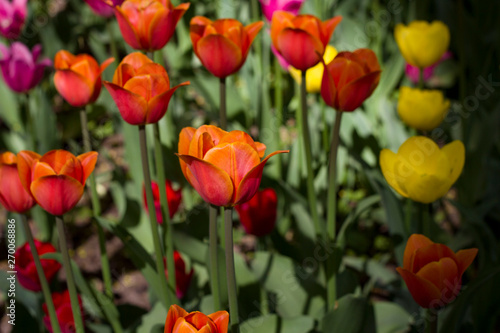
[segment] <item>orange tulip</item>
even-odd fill
[[[125,41],[134,49],[150,51],[162,49],[173,35],[177,24],[180,19],[189,7],[190,3],[184,3],[174,7],[169,0],[127,0],[120,6],[115,6],[115,13],[120,30]]]
[[[286,11],[276,11],[273,16],[271,23],[271,37],[273,45],[276,49],[285,59],[290,65],[299,70],[304,71],[314,66],[320,62],[323,56],[332,34],[337,25],[341,22],[342,17],[338,16],[323,22],[315,16],[309,15],[300,15],[296,16]]]
[[[261,181],[263,169],[267,161],[271,156],[281,153],[285,153],[289,151],[278,151],[274,152],[261,161],[266,149],[264,144],[256,142],[247,134],[241,131],[235,131],[227,132],[214,126],[204,125],[196,130],[190,127],[182,129],[179,139],[179,155],[181,168],[186,178],[206,202],[218,206],[231,207],[245,202],[251,199],[257,191]]]
[[[20,180],[17,168],[17,159],[16,155],[10,152],[7,152],[0,154],[0,204],[7,210],[11,212],[23,213],[32,208],[35,204],[35,202],[31,196],[23,187]]]
[[[377,86],[379,82],[381,70],[376,56],[373,51],[366,49],[359,49],[353,52],[341,52],[325,67],[322,81],[321,94],[326,104],[334,108],[339,111],[352,111],[359,107],[373,92]]]
[[[155,123],[159,121],[166,113],[171,98],[173,94],[180,86],[189,85],[189,82],[184,82],[170,89],[170,83],[168,75],[165,69],[158,64],[154,63],[142,53],[136,52],[125,57],[115,71],[112,83],[105,81],[104,84],[114,100],[124,120],[133,125],[141,125]]]
[[[260,21],[251,24],[245,27],[238,21],[234,19],[221,19],[214,21],[202,16],[197,16],[192,18],[190,25],[190,35],[195,53],[207,70],[217,77],[224,78],[238,71],[242,66],[246,59],[251,45],[256,36],[261,29],[264,23]]]
[[[228,333],[229,315],[228,311],[219,311],[209,315],[208,316],[200,312],[193,312],[189,313],[182,308],[176,305],[172,305],[169,309],[166,320],[165,325],[164,333],[193,333],[197,332],[210,333]]]
[[[460,291],[462,275],[472,262],[476,256],[478,251],[476,248],[461,250],[455,253],[445,245],[434,243],[429,239],[423,235],[417,234],[413,234],[408,240],[404,254],[404,258],[403,267],[397,267],[398,273],[403,277],[415,301],[423,308],[438,308],[443,306],[454,300]]]
[[[110,58],[103,62],[100,66],[92,56],[85,54],[74,55],[67,51],[62,50],[57,52],[54,62],[54,67],[56,71],[54,81],[56,89],[69,104],[75,107],[80,107],[95,102],[99,96],[101,89],[101,74],[110,63],[114,61],[114,58]]]
[[[64,150],[52,150],[41,156],[35,152],[27,151],[22,151],[17,155],[19,176],[24,189],[29,192],[40,206],[49,213],[55,215],[62,215],[72,209],[78,202],[83,195],[85,183],[87,179],[94,169],[98,156],[98,152],[89,152],[76,157],[72,154]]]

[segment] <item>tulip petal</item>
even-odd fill
[[[184,317],[188,315],[188,314],[189,313],[179,306],[174,304],[175,305],[170,306],[165,323],[165,328],[164,332],[167,333],[171,333],[175,324],[178,319]]]
[[[201,332],[192,325],[185,320],[186,319],[182,317],[177,320],[171,332],[174,333],[198,333]]]
[[[207,132],[210,136],[213,142],[213,146],[219,145],[220,141],[228,132],[225,131],[216,126],[210,125],[202,125],[196,130],[190,143],[188,154],[189,155],[200,158],[204,157],[198,155],[199,151],[198,145],[199,143],[199,138],[203,133]]]
[[[83,169],[82,182],[84,186],[87,179],[93,171],[94,171],[98,156],[98,152],[92,151],[79,155],[77,158],[80,162]]]
[[[216,35],[212,34],[204,37],[200,39],[197,46],[198,56],[203,64],[207,69],[210,72],[216,77],[223,78],[235,73],[240,68],[243,63],[243,57],[241,49],[235,44],[223,35]]]
[[[380,65],[377,58],[375,53],[371,50],[370,49],[362,48],[363,49],[358,49],[353,52],[356,56],[359,62],[364,64],[365,69],[366,73],[372,73],[370,72],[380,71]]]
[[[242,50],[243,57],[245,60],[247,56],[251,46],[253,42],[257,35],[263,27],[264,23],[263,21],[260,21],[250,24],[244,28],[245,37]]]
[[[30,151],[22,151],[17,154],[17,166],[20,180],[22,185],[27,192],[31,194],[30,187],[32,180],[32,166],[37,159],[38,161],[41,157],[40,155],[34,152]]]
[[[286,28],[278,35],[277,42],[278,40],[278,49],[287,62],[292,66],[302,71],[304,71],[318,64],[322,58],[325,48],[319,39],[300,29]]]
[[[434,244],[430,239],[425,236],[421,234],[412,234],[408,239],[404,253],[403,267],[408,270],[411,270],[413,265],[413,257],[416,251],[421,248],[429,246]]]
[[[400,185],[404,179],[402,179],[400,171],[403,167],[399,161],[398,155],[388,149],[383,149],[380,154],[380,158],[379,158],[381,170],[386,180],[391,187],[397,192],[404,197],[408,197],[408,194],[405,188]]]
[[[195,128],[191,127],[186,127],[181,130],[181,131],[179,135],[178,150],[178,154],[185,155],[189,154],[189,147],[192,139],[196,130]],[[181,159],[179,159],[181,170],[185,177],[187,181],[191,184],[191,182],[187,175],[187,164]]]
[[[359,107],[372,93],[376,87],[380,78],[380,70],[361,77],[347,84],[340,92],[338,97],[340,110],[345,111],[353,111]]]
[[[332,34],[337,26],[342,20],[342,16],[336,16],[334,17],[321,23],[322,27],[320,33],[322,43],[326,46],[329,42]]]
[[[115,58],[112,57],[107,59],[100,65],[100,69],[101,73],[112,63],[114,62]]]
[[[219,168],[210,163],[195,157],[187,155],[178,155],[178,157],[186,163],[193,176],[191,179],[192,185],[195,189],[205,201],[216,206],[226,206],[231,203],[234,191],[234,186],[228,174]]]
[[[217,328],[217,332],[226,332],[228,331],[229,317],[229,313],[226,311],[219,311],[208,315],[212,320],[216,326]]]
[[[427,246],[415,250],[413,260],[410,264],[410,271],[417,273],[421,269],[428,264],[432,262],[437,262],[443,258],[450,258],[456,261],[456,256],[454,252],[450,248],[442,244],[434,243]]]
[[[437,287],[440,291],[441,295],[450,293],[454,296],[453,299],[455,298],[457,293],[460,288],[460,278],[458,275],[458,268],[456,262],[450,258],[446,257],[436,261],[432,262],[423,267],[418,271],[417,276],[429,281]]]
[[[175,31],[175,28],[178,22],[187,10],[191,4],[188,3],[183,3],[171,10],[167,9],[165,12],[160,15],[156,14],[150,24],[148,36],[149,36],[149,45],[152,50],[158,50],[164,47],[166,43],[170,40],[173,35]]]
[[[32,171],[32,179],[37,179],[41,177],[53,175],[57,175],[56,174],[52,167],[46,163],[38,161],[33,162]]]
[[[64,214],[71,210],[78,202],[82,197],[84,189],[83,185],[78,181],[71,177],[64,175],[59,175],[55,176],[48,176],[37,179],[30,185],[31,192],[39,205],[48,212],[53,215],[59,216]]]
[[[245,132],[237,130],[235,130],[228,133],[220,140],[218,144],[226,143],[243,142],[248,144],[254,148],[259,154],[260,159],[264,155],[260,156],[261,151],[263,155],[262,149],[264,150],[267,148],[261,143],[260,142],[258,147],[257,143],[253,140],[251,136]]]
[[[142,45],[140,43],[139,38],[132,25],[129,21],[126,14],[123,11],[123,9],[116,5],[115,10],[115,14],[120,30],[125,41],[133,48],[138,50],[142,49]]]
[[[285,11],[280,10],[274,12],[271,22],[271,39],[273,44],[277,51],[281,54],[281,50],[279,49],[278,40],[278,36],[282,31],[283,29],[288,28],[292,28],[295,26],[291,23],[295,15]]]
[[[61,50],[56,53],[54,61],[54,66],[55,70],[58,70],[69,69],[72,63],[74,63],[76,57],[72,54],[69,52],[65,50]]]
[[[26,191],[21,183],[18,170],[15,164],[13,165],[0,164],[0,204],[9,211],[19,213],[23,213],[30,209],[35,203],[30,193]]]
[[[40,162],[44,162],[51,166],[56,173],[60,174],[65,166],[69,160],[76,160],[75,156],[69,152],[65,150],[59,149],[55,149],[57,150],[52,150],[43,155],[40,159]]]
[[[132,125],[142,125],[146,123],[147,109],[148,108],[147,101],[143,97],[136,94],[130,92],[122,88],[115,84],[105,81],[104,84],[110,94],[115,102],[120,113],[125,121]]]
[[[420,306],[424,308],[428,308],[433,305],[436,301],[441,299],[441,293],[436,286],[429,281],[426,280],[401,267],[396,268],[396,269],[400,275],[401,275],[414,299]]]
[[[69,70],[59,70],[55,73],[54,78],[54,83],[59,94],[71,105],[75,107],[79,107],[84,106],[89,103],[93,94],[94,90],[92,85],[87,78],[73,71],[68,69]]]
[[[171,98],[174,93],[179,87],[188,85],[191,83],[189,82],[184,82],[161,94],[151,99],[148,104],[148,110],[146,118],[146,123],[149,124],[158,122],[165,114],[167,111],[169,103]]]
[[[448,176],[449,177],[449,181],[452,185],[456,181],[462,172],[465,160],[465,148],[463,142],[456,140],[444,146],[441,151],[448,159],[450,165],[452,169]]]
[[[335,109],[339,108],[338,107],[338,93],[334,79],[331,72],[330,73],[330,68],[335,65],[333,61],[328,64],[324,68],[321,86],[321,95],[326,104]]]
[[[470,248],[472,249],[467,249],[458,251],[456,254],[457,263],[458,267],[458,273],[460,277],[461,277],[467,268],[471,265],[475,258],[478,252],[478,248]]]
[[[198,56],[198,41],[203,37],[206,27],[212,23],[213,22],[209,19],[203,16],[196,16],[191,19],[190,24],[190,36],[195,54]]]

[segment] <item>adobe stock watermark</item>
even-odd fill
[[[17,276],[16,278],[17,271],[14,271],[15,267],[16,235],[16,228],[15,219],[8,219],[7,224],[8,234],[7,239],[8,265],[9,271],[7,271],[8,277],[6,278],[8,283],[7,296],[9,300],[6,305],[6,315],[9,319],[7,323],[15,327],[16,313],[16,284]]]

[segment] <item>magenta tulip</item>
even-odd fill
[[[281,10],[289,12],[295,15],[298,14],[302,5],[305,0],[258,0],[260,1],[263,13],[267,20],[270,22],[275,11]]]
[[[0,0],[0,34],[6,38],[11,39],[17,39],[22,31],[27,15],[27,0],[14,0],[11,2],[8,0]]]
[[[125,0],[113,0],[109,1],[103,0],[83,0],[87,3],[94,13],[100,16],[105,17],[110,17],[114,15],[114,7],[116,6],[120,6],[123,2]]]

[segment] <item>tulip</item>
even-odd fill
[[[42,49],[40,44],[33,47],[32,52],[23,44],[19,42],[13,42],[10,48],[0,43],[0,52],[2,56],[0,60],[0,67],[5,83],[14,91],[20,93],[26,92],[36,86],[42,80],[45,68],[52,66],[52,61],[46,58],[40,58],[40,56]]]
[[[422,136],[410,137],[400,147],[397,154],[387,149],[382,150],[380,156],[380,164],[384,177],[391,187],[404,197],[423,203],[430,203],[444,196],[458,178],[462,171],[465,159],[465,148],[462,142],[458,140],[451,142],[440,149],[431,139]]]
[[[277,195],[273,188],[269,188],[256,192],[253,198],[242,204],[235,207],[239,215],[241,223],[247,233],[255,236],[260,237],[270,234],[275,227],[277,212]]]
[[[306,91],[310,93],[317,93],[321,91],[321,87],[324,69],[324,63],[329,63],[335,58],[338,53],[336,49],[333,46],[327,45],[323,58],[323,62],[318,63],[318,64],[306,71]],[[288,69],[291,75],[300,86],[302,79],[302,72],[290,66]]]
[[[254,141],[249,135],[241,131],[226,132],[214,126],[205,125],[196,130],[189,128],[182,131],[180,135],[179,150],[178,154],[185,177],[205,201],[216,206],[232,207],[250,200],[255,194],[260,184],[264,166],[270,157],[280,153],[285,153],[289,151],[278,151],[274,152],[261,161],[265,151],[265,145]],[[188,143],[189,133],[193,133],[191,139]]]
[[[229,313],[225,311],[219,311],[209,315],[208,316],[200,312],[193,312],[189,313],[177,305],[172,305],[169,309],[166,320],[165,325],[164,333],[192,333],[196,332],[211,333],[228,333]]]
[[[442,91],[438,90],[422,90],[415,88],[405,87],[401,87],[400,92],[397,110],[400,117],[407,125],[418,130],[426,131],[434,129],[442,122],[446,115],[450,106],[450,101],[444,98]]]
[[[332,33],[343,17],[338,16],[323,22],[316,17],[311,15],[300,15],[296,16],[290,13],[283,11],[276,11],[272,17],[271,28],[271,36],[272,42],[277,51],[281,54],[290,65],[299,70],[304,71],[314,66],[320,62],[324,54]]]
[[[166,114],[169,102],[173,94],[180,86],[189,85],[189,82],[184,82],[170,89],[170,83],[168,75],[165,69],[161,66],[150,61],[147,57],[137,51],[124,58],[116,70],[113,79],[113,83],[105,81],[104,84],[114,100],[124,120],[133,125],[143,125],[157,122]]]
[[[438,62],[428,67],[425,67],[422,72],[424,82],[430,81],[434,74],[435,70],[439,64],[446,60],[450,59],[452,56],[452,52],[448,51],[443,54],[443,55]],[[405,67],[405,73],[412,83],[418,84],[420,80],[420,68],[410,65],[412,64],[407,63]]]
[[[430,23],[423,21],[413,21],[407,26],[401,24],[397,24],[394,32],[396,41],[403,56],[408,63],[421,69],[428,67],[437,63],[449,47],[450,37],[450,33],[448,28],[442,21],[434,21]]]
[[[414,234],[409,237],[405,250],[404,255],[403,267],[398,267],[397,270],[404,280],[415,301],[423,308],[438,308],[446,305],[456,298],[461,288],[462,275],[471,264],[476,256],[478,251],[476,248],[461,250],[455,253],[448,247],[442,244],[435,243],[423,235],[418,234]]]
[[[15,255],[16,259],[15,264],[15,269],[17,272],[17,277],[19,282],[24,288],[34,292],[38,292],[42,290],[41,284],[39,279],[30,245],[27,242],[17,249]],[[62,266],[56,260],[46,259],[40,259],[46,279],[50,282]],[[34,239],[36,250],[39,256],[48,253],[53,253],[57,251],[51,243],[44,243],[36,239]]]
[[[109,17],[113,16],[114,12],[114,7],[122,4],[124,0],[110,0],[112,1],[104,0],[83,0],[87,3],[94,13],[103,17]]]
[[[274,12],[279,11],[285,11],[290,13],[294,15],[297,15],[301,7],[305,0],[259,0],[261,4],[262,10],[264,15],[268,21],[271,21],[273,16]]]
[[[54,78],[54,82],[57,90],[68,103],[75,107],[81,107],[96,101],[99,96],[101,89],[101,74],[110,63],[114,61],[114,58],[110,58],[103,62],[100,66],[94,58],[89,55],[85,54],[74,55],[65,50],[57,51],[54,62],[54,66],[56,70]]]
[[[0,0],[0,34],[4,37],[10,39],[17,39],[21,33],[27,16],[27,0],[14,0],[11,2],[8,0]]]
[[[60,293],[52,293],[52,298],[56,312],[57,318],[61,329],[61,333],[74,333],[75,331],[74,321],[73,317],[73,313],[70,302],[70,296],[68,290]],[[47,330],[52,333],[53,332],[52,328],[48,314],[48,310],[46,304],[43,304],[42,308],[45,314],[43,321]],[[82,303],[80,295],[78,295],[78,300],[80,309],[83,316],[83,312]]]
[[[19,177],[17,166],[17,159],[16,155],[10,152],[7,152],[0,154],[0,204],[7,210],[11,212],[24,213],[30,209],[35,205],[35,201],[31,196],[24,188]]]
[[[169,211],[169,215],[171,219],[178,210],[180,204],[182,200],[182,193],[181,189],[175,190],[173,189],[171,181],[167,180],[165,182]],[[163,224],[163,217],[162,217],[160,200],[159,187],[156,182],[152,182],[151,184],[153,192],[155,206],[157,219],[159,224]],[[148,209],[146,197],[146,191],[143,185],[143,193],[144,203],[146,210]]]
[[[94,170],[98,155],[98,152],[89,152],[76,157],[72,154],[64,150],[52,150],[42,156],[30,151],[22,151],[17,155],[19,176],[24,189],[29,192],[40,206],[52,215],[60,216],[69,211],[76,205],[83,195],[86,180]]]
[[[122,5],[115,7],[115,13],[120,30],[125,41],[133,48],[137,50],[151,51],[163,48],[173,35],[177,24],[180,19],[189,7],[190,3],[184,3],[174,7],[169,0],[125,0]]]
[[[197,56],[208,71],[218,78],[224,78],[238,71],[242,66],[246,59],[251,45],[256,36],[261,29],[264,23],[260,21],[251,24],[245,27],[238,21],[234,19],[221,19],[214,21],[202,16],[197,16],[192,18],[190,25],[190,35],[194,51]]]
[[[334,108],[338,111],[352,111],[356,109],[370,96],[377,86],[380,78],[380,67],[378,61],[374,52],[368,49],[359,49],[353,52],[342,52],[337,55],[334,60],[327,65],[324,71],[321,89],[321,94],[326,104]]]
[[[192,269],[188,272],[186,272],[186,265],[182,257],[178,251],[174,251],[175,270],[176,282],[176,294],[178,299],[182,299],[188,291],[191,280],[195,270]],[[168,279],[168,272],[169,271],[165,270],[165,274]],[[164,264],[166,268],[166,259],[164,259]]]

